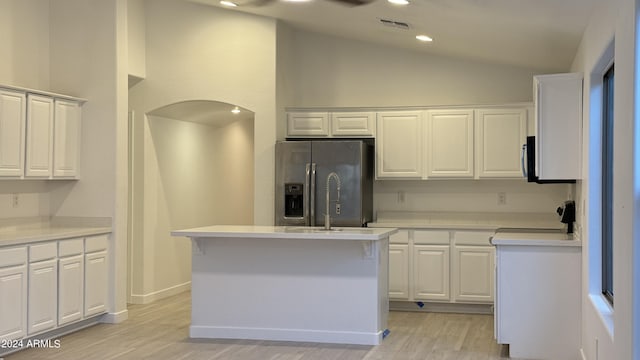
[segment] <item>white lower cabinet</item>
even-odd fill
[[[89,237],[44,242],[18,247],[0,247],[0,340],[15,340],[42,333],[106,312],[107,308],[108,248],[108,234]]]
[[[409,300],[409,244],[389,244],[389,297],[392,299],[405,300]]]
[[[413,249],[414,267],[414,271],[413,275],[414,281],[414,299],[425,300],[447,301],[450,299],[449,282],[449,245],[415,245]]]
[[[18,247],[14,248],[0,249],[0,340],[12,340],[24,337],[27,333],[27,298],[28,294],[27,285],[28,270],[27,269],[27,251],[26,247]]]
[[[57,261],[56,258],[29,264],[28,309],[28,334],[30,335],[52,329],[57,326]]]
[[[489,303],[493,302],[494,296],[493,291],[494,247],[490,246],[455,246],[453,255],[454,259],[453,273],[454,279],[454,300],[457,302],[485,302]]]
[[[107,249],[108,243],[108,235],[102,235],[98,236],[85,238],[85,257],[84,261],[85,269],[84,276],[85,280],[84,295],[84,316],[89,316],[101,313],[106,312],[107,294],[108,258],[108,253]]]
[[[85,282],[84,297],[85,301],[84,306],[84,316],[88,316],[104,312],[106,311],[107,289],[107,250],[85,254]]]
[[[495,248],[488,243],[492,232],[485,231],[401,229],[390,238],[389,253],[389,299],[395,300],[479,304],[491,304],[494,300],[494,260]]]
[[[58,324],[63,325],[78,320],[82,319],[84,311],[83,303],[84,295],[84,254],[78,254],[80,255],[70,256],[59,259],[58,317]]]

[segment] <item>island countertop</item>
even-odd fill
[[[214,225],[203,227],[172,231],[171,236],[181,236],[193,238],[242,238],[265,239],[283,239],[336,240],[358,240],[373,241],[385,239],[398,231],[394,228],[371,228],[349,227],[337,227],[327,230],[321,227],[277,226],[232,225]]]

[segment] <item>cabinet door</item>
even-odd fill
[[[306,136],[320,136],[325,137],[329,135],[329,114],[326,112],[293,112],[287,114],[287,137]]]
[[[50,260],[29,264],[28,299],[28,331],[29,335],[54,328],[57,324],[57,278],[58,274],[57,267],[57,258]]]
[[[394,299],[409,300],[409,252],[407,244],[389,244],[389,298]]]
[[[570,74],[558,74],[534,76],[534,97],[536,144],[536,173],[541,180],[580,179],[581,152],[581,133],[580,128],[582,120],[582,91],[583,83],[582,74],[574,73]]]
[[[85,254],[85,263],[84,316],[88,316],[106,312],[107,288],[107,251],[101,251],[99,252]]]
[[[414,260],[414,299],[445,301],[449,301],[450,297],[450,274],[449,261],[450,251],[448,245],[415,245],[413,254]]]
[[[375,112],[335,112],[331,114],[331,135],[335,136],[372,137],[375,135]]]
[[[53,131],[53,99],[46,97],[29,94],[27,98],[27,108],[26,159],[26,177],[42,177],[49,178],[52,174]]]
[[[422,112],[416,111],[403,111],[401,112],[381,112],[377,114],[376,165],[376,175],[378,179],[391,178],[421,178],[422,174]]]
[[[18,339],[26,336],[27,332],[27,269],[26,265],[6,268],[0,268],[0,340]]]
[[[462,109],[446,110],[427,110],[426,129],[425,128],[427,178],[473,178],[474,174],[473,161],[474,150],[473,143],[474,130],[473,109]]]
[[[0,176],[5,177],[21,177],[24,173],[25,134],[26,114],[26,97],[24,93],[0,89]]]
[[[494,279],[494,246],[455,246],[454,251],[453,277],[454,291],[454,300],[458,302],[480,302],[489,303],[493,302],[494,296],[494,287],[493,283]]]
[[[526,108],[512,108],[498,109],[480,109],[475,111],[476,119],[476,178],[522,178],[521,161],[521,155],[522,145],[526,142],[527,114]]]
[[[53,177],[60,177],[73,178],[77,176],[77,171],[79,159],[80,141],[81,111],[80,103],[70,101],[56,100],[55,103],[54,126]]]
[[[58,314],[58,324],[62,325],[82,319],[83,315],[84,281],[84,254],[59,259]]]

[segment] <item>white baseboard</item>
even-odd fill
[[[161,299],[165,298],[187,291],[191,289],[191,281],[180,284],[164,289],[147,294],[142,295],[134,294],[131,295],[129,301],[132,304],[148,304]]]
[[[382,332],[373,333],[353,332],[294,329],[254,328],[227,327],[209,326],[196,326],[192,325],[190,328],[190,338],[197,338],[226,339],[241,339],[283,341],[310,342],[344,344],[377,345],[382,341]]]
[[[128,319],[128,310],[126,309],[116,313],[108,313],[104,314],[100,320],[101,323],[105,323],[114,324],[122,322]]]

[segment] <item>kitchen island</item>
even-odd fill
[[[388,306],[388,239],[397,229],[337,228],[328,231],[320,228],[270,226],[211,226],[171,232],[172,236],[189,237],[193,245],[192,268],[192,314],[189,337],[200,338],[250,339],[378,345],[386,333]]]

